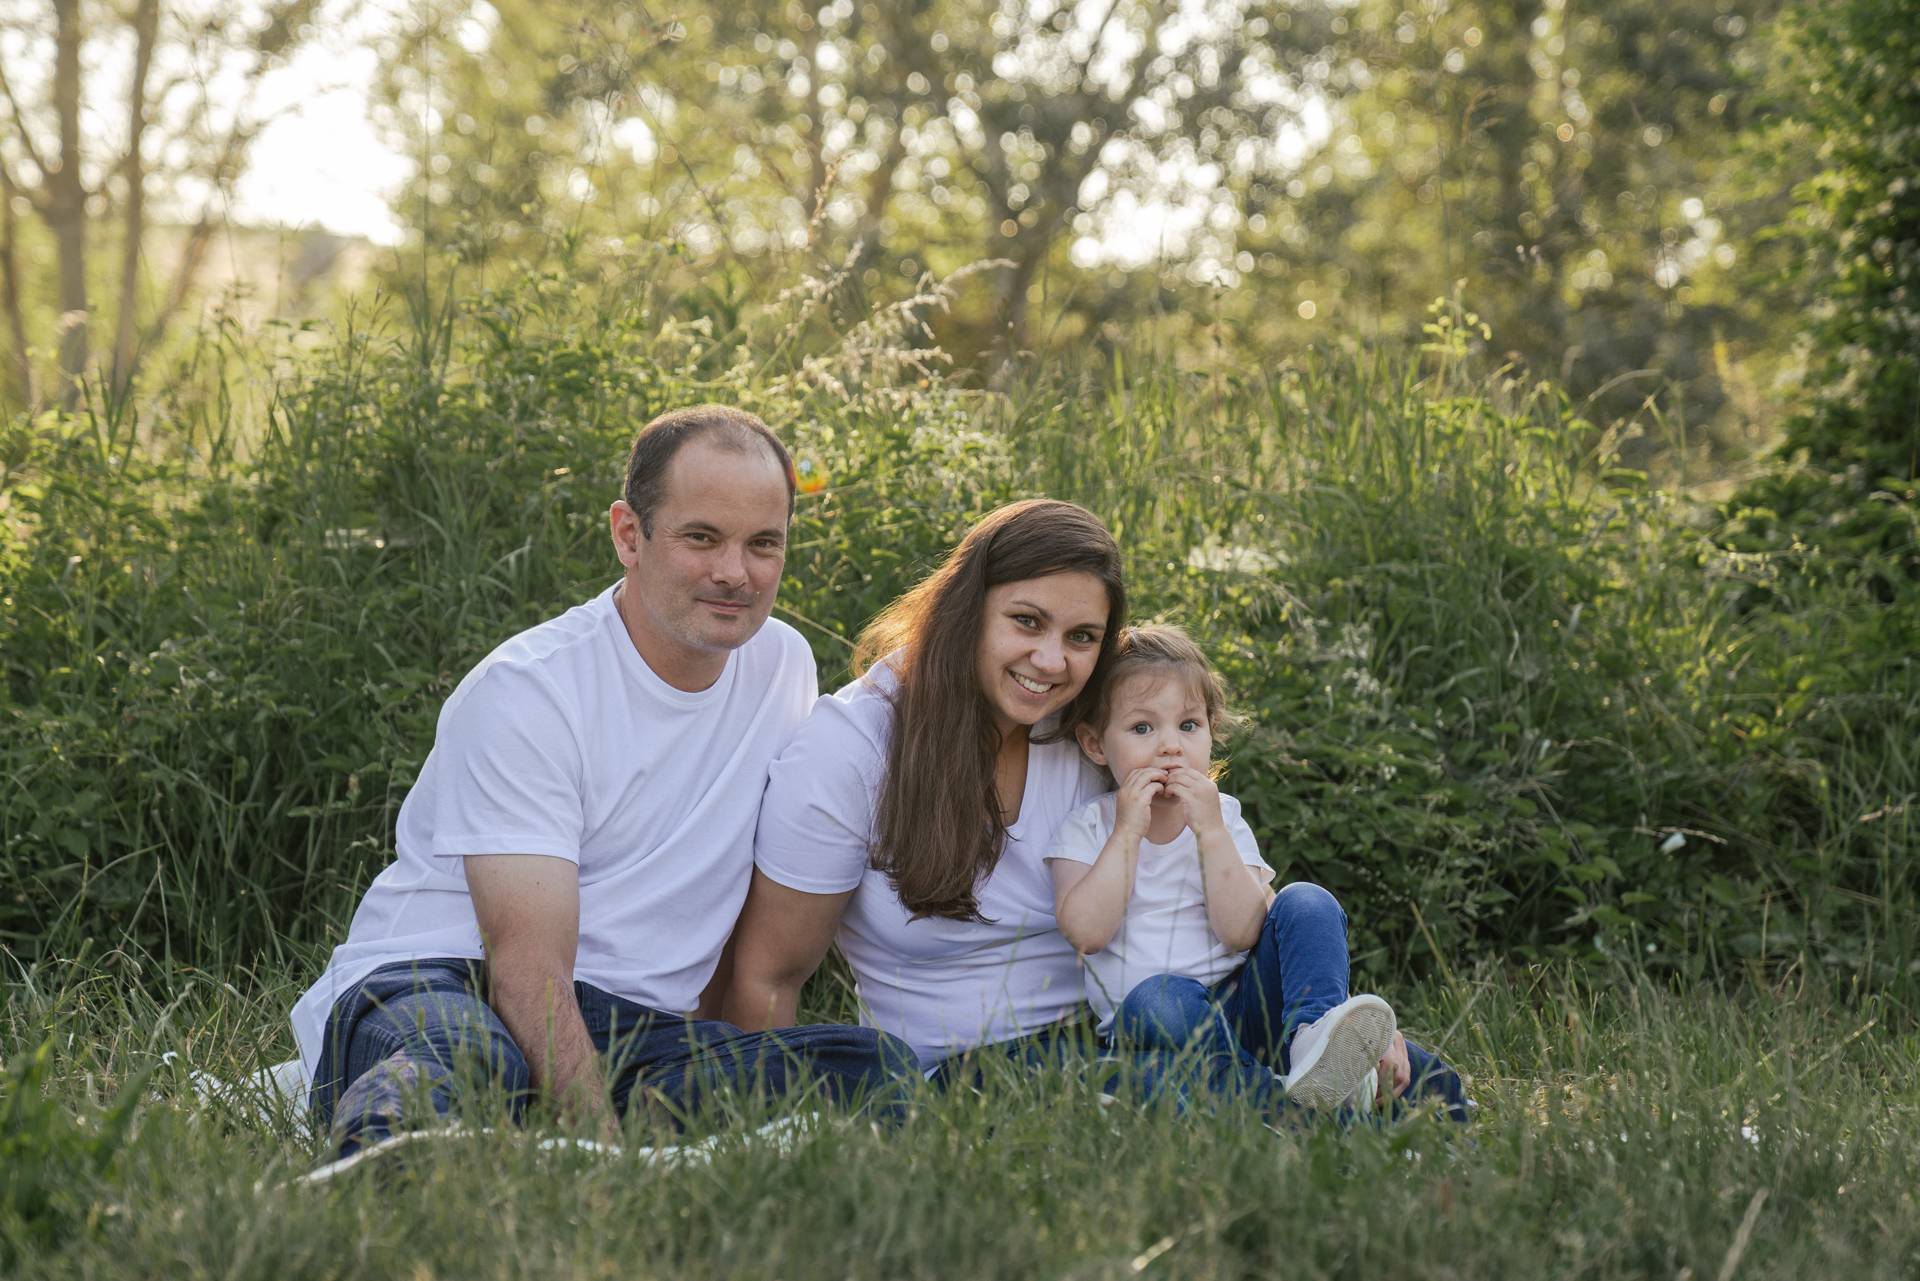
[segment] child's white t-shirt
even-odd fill
[[[1105,949],[1083,957],[1087,1001],[1098,1017],[1100,1032],[1109,1031],[1117,1005],[1141,982],[1156,975],[1173,974],[1211,984],[1234,972],[1247,953],[1226,948],[1209,926],[1197,840],[1189,827],[1170,842],[1162,845],[1141,839],[1133,889],[1122,925]],[[1117,795],[1110,792],[1079,809],[1059,829],[1045,859],[1094,864],[1115,826]],[[1225,827],[1246,866],[1272,877],[1235,797],[1220,796]]]
[[[562,858],[578,866],[580,909],[574,977],[621,997],[670,1014],[691,1011],[712,976],[750,885],[756,819],[770,761],[789,743],[817,692],[815,663],[802,636],[772,618],[727,658],[720,677],[707,690],[682,692],[658,677],[633,645],[609,588],[592,600],[505,641],[469,673],[444,704],[431,750],[398,815],[396,860],[374,878],[326,972],[297,1004],[291,1017],[301,1057],[312,1071],[330,1009],[342,993],[383,963],[429,958],[482,958],[484,950],[466,879],[463,857],[510,853]]]

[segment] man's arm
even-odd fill
[[[566,859],[540,855],[501,854],[464,858],[466,877],[486,953],[490,988],[487,999],[528,1061],[533,1086],[555,1100],[568,1113],[610,1130],[613,1123],[604,1077],[572,990],[579,929],[579,869]]]
[[[755,869],[748,897],[732,937],[732,973],[723,1010],[727,1021],[751,1032],[795,1024],[799,990],[823,959],[853,891],[817,895],[783,886]]]

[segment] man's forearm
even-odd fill
[[[571,1114],[603,1117],[608,1114],[607,1092],[595,1049],[574,998],[571,978],[550,964],[534,964],[512,957],[490,957],[490,1001],[528,1062],[532,1084]]]

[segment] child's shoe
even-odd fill
[[[1333,1110],[1354,1101],[1356,1093],[1376,1080],[1375,1069],[1392,1043],[1397,1024],[1392,1007],[1380,996],[1368,994],[1352,997],[1294,1032],[1290,1050],[1291,1070],[1283,1080],[1289,1097],[1310,1108]]]

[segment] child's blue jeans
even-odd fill
[[[1293,1030],[1314,1020],[1348,998],[1349,963],[1345,913],[1330,893],[1314,884],[1295,882],[1283,887],[1268,910],[1260,935],[1239,969],[1212,985],[1177,975],[1156,975],[1133,987],[1116,1010],[1111,1032],[1117,1044],[1136,1050],[1195,1057],[1194,1069],[1211,1089],[1265,1092],[1260,1079],[1289,1071],[1289,1044]],[[1467,1121],[1469,1106],[1460,1076],[1427,1049],[1407,1041],[1411,1078],[1403,1102],[1436,1101],[1451,1119]]]

